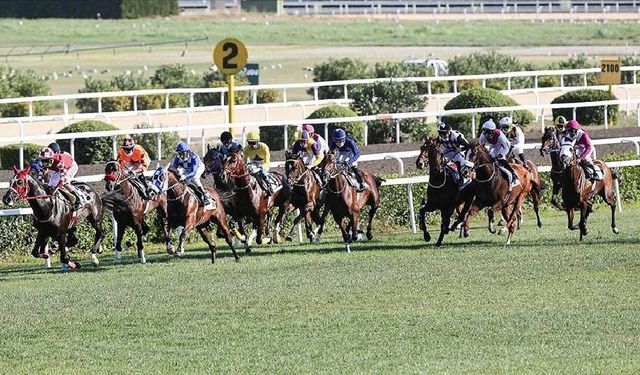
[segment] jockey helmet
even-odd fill
[[[297,139],[303,141],[308,141],[309,137],[309,132],[305,130],[299,131]]]
[[[48,147],[44,147],[41,151],[39,155],[39,159],[41,160],[42,164],[42,166],[47,167],[47,168],[52,166],[53,162],[54,153],[52,149]]]
[[[339,128],[337,129],[335,129],[333,133],[333,139],[335,140],[339,140],[346,139],[346,134],[344,130]]]
[[[567,122],[565,126],[566,129],[579,130],[580,128],[580,124],[575,120],[571,120]]]
[[[181,142],[177,145],[176,150],[176,152],[179,153],[190,151],[190,148],[187,143],[183,142]]]
[[[247,134],[247,138],[246,136],[247,142],[259,142],[260,140],[260,133],[256,131],[252,131],[248,133]]]
[[[314,133],[315,131],[313,125],[309,124],[305,124],[302,126],[302,130],[305,131],[306,131],[310,134]]]
[[[567,122],[566,118],[563,116],[557,116],[554,121],[554,125],[558,128],[559,128],[563,129]]]
[[[224,131],[220,136],[220,141],[224,144],[231,142],[233,138],[231,133],[228,131]]]
[[[482,128],[482,132],[485,133],[491,133],[496,130],[496,125],[493,121],[493,120],[490,119],[483,123]]]
[[[437,126],[437,130],[440,136],[446,136],[451,130],[451,126],[443,122],[439,122]]]
[[[513,123],[511,117],[502,117],[499,122],[500,128],[505,129],[509,129]]]
[[[34,161],[30,164],[31,169],[36,171],[39,172],[42,170],[42,164],[41,160],[38,159]]]
[[[55,142],[48,144],[48,148],[52,149],[53,152],[56,153],[56,154],[61,152],[61,148],[59,144]]]
[[[130,153],[132,152],[135,145],[135,143],[132,137],[128,135],[124,137],[121,147],[126,153]]]

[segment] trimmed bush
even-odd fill
[[[181,140],[177,132],[170,132],[168,133],[160,133],[161,143],[161,150],[162,154],[160,159],[169,159],[173,157],[176,146]],[[147,134],[134,135],[135,142],[143,146],[152,160],[158,160],[157,147],[157,140],[158,134],[147,133]],[[143,123],[136,125],[136,129],[150,128],[149,124]]]
[[[493,107],[515,106],[519,104],[513,99],[508,97],[493,89],[487,88],[477,88],[464,91],[447,103],[444,108],[445,110],[474,108]],[[441,120],[468,136],[475,136],[471,134],[471,115],[465,114],[461,115],[455,115],[443,116]],[[497,122],[502,117],[512,115],[507,112],[489,112],[491,113],[475,114],[476,128],[477,132],[480,128],[481,124],[488,119],[493,119]],[[528,111],[516,111],[513,115],[514,122],[520,124],[529,124],[533,119],[533,115]]]
[[[390,113],[418,112],[424,110],[427,101],[421,98],[418,93],[416,84],[412,82],[398,82],[394,83],[377,83],[359,86],[351,91],[352,102],[351,107],[360,116]],[[370,122],[368,133],[368,140],[369,144],[395,142],[396,130],[396,121],[379,120]],[[416,129],[424,127],[424,119],[400,119],[401,140],[405,141],[413,139],[412,135]]]
[[[306,119],[319,119],[345,117],[356,117],[357,115],[354,111],[346,107],[335,105],[330,105],[318,109],[311,113]],[[328,123],[328,129],[329,139],[326,141],[330,141],[333,131],[338,128],[342,128],[353,138],[360,144],[363,142],[364,136],[364,123],[360,121],[353,121],[355,122],[337,123]],[[317,133],[324,135],[324,129],[323,125],[314,125],[315,129]]]
[[[621,79],[623,84],[634,84],[634,73],[636,76],[636,82],[640,82],[640,73],[636,72],[628,71],[623,71]],[[631,56],[627,56],[621,59],[621,66],[636,66],[640,65],[640,58]]]
[[[117,91],[117,90],[112,83],[92,77],[90,77],[85,80],[85,87],[77,91],[80,93],[87,93],[106,92]],[[102,98],[102,112],[113,112],[125,110],[129,108],[131,99],[126,97],[114,97],[110,98]],[[98,99],[88,99],[78,99],[76,102],[76,106],[81,113],[93,113],[98,112]]]
[[[21,97],[44,96],[50,95],[51,91],[47,83],[41,77],[31,70],[22,71],[9,68],[0,69],[2,81],[6,81],[0,85],[0,97],[4,98]],[[3,117],[24,117],[29,116],[29,107],[28,103],[16,103],[14,104],[8,104],[0,105],[0,112]],[[33,102],[33,115],[48,115],[49,103],[45,101]]]
[[[551,104],[562,103],[568,103],[587,102],[613,100],[618,99],[612,94],[607,91],[590,89],[583,89],[566,93],[554,99]],[[585,107],[576,109],[576,120],[583,125],[597,125],[604,124],[604,108],[600,106],[598,107]],[[553,109],[553,119],[561,115],[569,119],[573,118],[573,108],[561,108],[559,109]],[[610,124],[616,123],[618,112],[618,105],[613,105],[608,107],[608,120]]]
[[[583,56],[579,56],[562,62],[550,64],[546,69],[551,70],[562,70],[575,69],[590,68],[594,67],[594,64],[589,62],[587,58]],[[584,79],[582,74],[578,75],[568,75],[564,76],[563,81],[564,86],[584,86]],[[587,76],[587,85],[597,85],[599,81],[599,75],[596,73],[589,73]],[[560,86],[560,78],[556,76],[556,77],[546,79],[550,81],[550,86]]]
[[[376,63],[373,69],[373,73],[376,78],[391,78],[414,77],[431,77],[435,75],[433,67],[428,67],[424,65],[416,64],[405,64],[398,62],[383,62],[381,63]],[[432,83],[432,93],[443,93],[448,92],[449,87],[447,82],[441,81]],[[429,91],[427,82],[415,82],[419,95],[426,95]]]
[[[11,144],[0,147],[0,164],[3,169],[10,169],[14,165],[19,167],[19,156],[20,144]],[[39,153],[43,146],[29,143],[23,144],[24,148],[24,166],[28,165],[34,160],[38,157]]]
[[[344,58],[342,59],[331,59],[327,62],[316,64],[313,69],[314,75],[314,82],[318,82],[342,80],[346,80],[372,78],[373,74],[369,69],[366,63],[357,59]],[[329,86],[318,88],[318,99],[329,99],[344,98],[344,86]],[[315,93],[312,88],[307,91],[311,96]]]
[[[75,155],[75,159],[78,164],[87,164],[102,163],[113,159],[112,138],[96,137],[94,138],[76,139],[74,143]],[[59,131],[57,134],[118,130],[118,128],[114,126],[101,121],[90,120],[86,120],[68,126]],[[63,150],[70,151],[70,140],[66,139],[57,140]]]

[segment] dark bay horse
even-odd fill
[[[552,181],[552,193],[551,204],[560,210],[564,210],[564,208],[559,200],[559,195],[562,185],[563,178],[562,176],[564,168],[560,159],[560,144],[556,127],[546,127],[541,142],[540,155],[544,156],[547,152],[550,156],[551,166],[550,176]]]
[[[9,189],[2,199],[5,204],[11,206],[16,202],[22,200],[27,200],[33,212],[34,222],[37,232],[35,244],[31,254],[35,257],[48,257],[45,248],[49,238],[57,241],[63,270],[80,268],[80,263],[71,260],[67,250],[67,246],[74,246],[67,238],[69,231],[73,231],[80,222],[86,218],[95,231],[94,243],[91,250],[91,259],[94,266],[99,264],[98,255],[101,251],[100,246],[104,236],[102,227],[103,209],[100,197],[86,184],[78,182],[73,182],[76,189],[81,191],[90,198],[74,215],[71,205],[61,194],[33,178],[30,174],[30,167],[19,171],[14,165],[13,170],[15,174],[10,183]]]
[[[307,168],[302,159],[288,150],[285,153],[285,173],[289,186],[291,186],[291,203],[295,209],[298,209],[300,213],[294,220],[291,229],[286,238],[289,242],[295,228],[304,217],[306,234],[310,242],[319,242],[322,227],[327,213],[325,209],[324,215],[320,215],[320,211],[324,205],[321,199],[322,187],[314,173],[311,169]],[[313,223],[319,226],[318,232],[314,232],[313,227]]]
[[[568,219],[568,228],[571,230],[580,229],[580,241],[588,234],[587,225],[588,214],[592,211],[590,196],[598,195],[611,207],[611,226],[613,233],[618,234],[619,231],[615,223],[616,197],[613,188],[613,180],[617,177],[605,163],[599,160],[594,161],[603,172],[603,179],[595,182],[595,187],[592,181],[588,178],[575,153],[574,148],[570,145],[562,145],[560,152],[560,158],[562,162],[563,169],[562,176],[562,197],[564,206]],[[577,229],[573,224],[574,212],[575,209],[580,210],[580,221]]]
[[[238,218],[248,218],[256,225],[257,233],[256,241],[259,245],[263,243],[263,237],[266,233],[268,219],[268,215],[271,209],[277,207],[278,211],[275,221],[275,227],[274,231],[273,242],[277,243],[281,242],[280,235],[285,215],[288,211],[290,206],[290,189],[284,177],[281,173],[275,172],[269,173],[279,181],[282,187],[276,192],[269,196],[262,189],[254,177],[249,172],[247,166],[239,153],[231,152],[223,163],[224,167],[224,173],[234,186],[233,199]],[[246,251],[251,251],[247,244]]]
[[[509,194],[509,182],[500,169],[497,162],[493,160],[484,145],[476,144],[468,152],[470,161],[474,163],[475,177],[472,183],[475,197],[471,203],[465,203],[462,216],[466,218],[462,230],[466,237],[468,233],[469,221],[473,213],[485,207],[489,208],[489,220],[491,224],[493,212],[500,211],[505,219],[508,232],[507,245],[511,244],[515,230],[517,218],[523,203],[529,193],[534,190],[539,194],[542,188],[532,178],[530,173],[522,166],[514,163],[512,167],[520,179],[520,185],[514,187]],[[536,214],[538,227],[542,226],[539,216],[539,207],[534,204],[534,210]]]
[[[184,254],[184,244],[187,234],[195,228],[208,246],[211,253],[211,261],[215,264],[216,254],[216,246],[210,235],[209,226],[211,222],[215,223],[223,234],[226,241],[233,253],[235,260],[240,260],[232,243],[232,237],[227,222],[226,213],[222,204],[220,204],[221,199],[215,190],[210,188],[205,188],[218,206],[213,210],[205,210],[196,196],[188,186],[180,180],[179,172],[172,168],[157,167],[152,180],[153,188],[166,193],[167,207],[167,235],[165,239],[167,252],[171,255],[178,256]],[[171,232],[178,227],[182,228],[179,237],[178,249],[174,251],[171,241]]]
[[[326,204],[332,215],[336,223],[340,227],[342,234],[346,251],[351,253],[350,244],[358,239],[359,229],[359,218],[361,210],[366,205],[370,206],[368,217],[369,215],[366,235],[369,240],[373,239],[372,226],[373,218],[380,205],[380,199],[379,188],[384,180],[368,172],[363,170],[363,179],[370,187],[360,193],[349,183],[346,176],[348,167],[341,164],[337,163],[337,158],[335,153],[328,153],[323,160],[324,168],[328,175],[328,181],[326,187]]]
[[[464,188],[462,193],[459,191],[458,184],[454,179],[453,175],[454,171],[450,170],[442,156],[440,148],[434,139],[428,137],[420,149],[420,153],[416,161],[416,168],[422,169],[429,165],[429,181],[426,196],[423,200],[419,213],[419,226],[423,233],[424,241],[429,242],[431,238],[427,227],[425,218],[427,212],[440,211],[441,215],[441,225],[440,232],[436,246],[441,246],[444,236],[449,232],[450,228],[451,217],[456,209],[463,201],[473,199],[472,192],[470,195],[468,186]]]
[[[117,230],[114,234],[116,239],[116,258],[120,260],[122,249],[122,241],[125,230],[128,226],[134,230],[136,237],[137,254],[142,263],[146,263],[143,241],[143,237],[149,229],[144,217],[155,209],[157,211],[158,219],[166,237],[168,237],[166,225],[166,211],[167,207],[166,194],[157,194],[154,199],[150,200],[143,199],[137,187],[133,185],[136,176],[121,169],[117,161],[108,161],[105,166],[105,186],[107,191],[102,197],[104,207],[112,211],[117,225]]]

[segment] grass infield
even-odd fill
[[[543,213],[543,228],[538,230],[529,214],[512,247],[503,246],[505,238],[487,234],[482,218],[476,219],[469,240],[446,237],[446,246],[438,249],[402,229],[381,234],[372,242],[356,243],[351,254],[345,254],[336,236],[319,245],[297,244],[255,248],[254,253],[234,263],[226,246],[221,247],[219,262],[212,266],[202,244],[193,245],[184,258],[174,260],[157,248],[148,255],[148,265],[138,264],[132,253],[117,265],[108,250],[99,269],[91,269],[84,258],[84,269],[71,273],[44,270],[35,262],[0,265],[0,361],[4,372],[167,373],[186,372],[300,373],[317,372],[340,373],[387,372],[418,373],[431,372],[634,373],[640,370],[640,258],[635,221],[640,209],[627,207],[619,217],[620,235],[610,233],[608,207],[599,207],[590,220],[590,235],[580,244],[577,233],[567,231],[564,214],[548,210]]]

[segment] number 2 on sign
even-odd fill
[[[231,60],[236,58],[238,54],[238,46],[234,43],[228,42],[223,45],[223,51],[225,52],[225,56],[223,58],[223,69],[235,69],[239,66]]]
[[[606,73],[616,73],[620,71],[620,67],[619,64],[601,64],[601,72]]]

